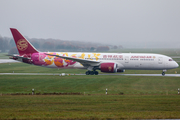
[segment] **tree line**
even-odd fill
[[[34,47],[40,51],[46,52],[50,51],[63,52],[97,52],[106,52],[110,50],[111,49],[116,49],[120,46],[115,46],[109,45],[109,46],[98,43],[87,42],[77,41],[64,40],[54,39],[48,38],[50,39],[32,38],[28,38],[26,37]],[[14,41],[13,38],[4,37],[0,36],[0,52],[9,52],[9,54],[18,54],[16,46]]]

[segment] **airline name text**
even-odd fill
[[[103,58],[123,58],[123,56],[121,55],[103,55]]]
[[[151,56],[131,56],[131,58],[154,58]]]

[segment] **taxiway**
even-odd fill
[[[100,75],[104,75],[119,76],[155,76],[170,77],[180,77],[180,74],[165,74],[165,76],[163,76],[160,74],[98,74]],[[60,73],[0,73],[0,75],[56,75],[61,76],[63,75]],[[86,75],[84,74],[65,74],[62,76],[66,75]]]

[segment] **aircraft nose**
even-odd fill
[[[179,65],[176,61],[175,63],[175,66],[176,68],[180,66]]]

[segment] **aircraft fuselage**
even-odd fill
[[[159,54],[141,53],[84,53],[76,52],[78,53],[72,52],[50,52],[49,54],[65,56],[70,57],[78,58],[88,60],[97,61],[101,63],[104,63],[113,62],[118,64],[118,69],[125,69],[144,70],[155,70],[172,69],[178,67],[178,64],[170,57],[163,55]],[[45,52],[41,52],[37,53],[34,53],[30,56],[30,60],[23,60],[23,58],[19,58],[16,60],[36,65],[41,66],[52,68],[86,68],[84,69],[88,68],[82,65],[78,62],[72,60],[68,60],[54,56],[46,55],[47,53]]]

